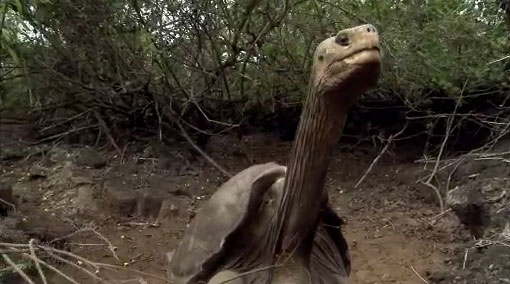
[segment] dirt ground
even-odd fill
[[[17,211],[1,218],[2,223],[13,217],[23,224],[17,226],[28,237],[36,237],[50,244],[84,258],[71,261],[79,267],[88,267],[85,260],[116,265],[115,269],[101,268],[97,276],[120,281],[115,283],[164,283],[166,253],[175,248],[195,211],[227,178],[201,158],[191,154],[187,145],[167,147],[156,142],[131,144],[122,154],[109,150],[97,150],[63,144],[13,148],[4,134],[13,132],[3,125],[2,155],[12,157],[1,162],[0,177],[2,182],[12,185]],[[503,246],[489,246],[485,249],[473,249],[475,244],[469,232],[452,212],[440,215],[436,200],[430,190],[415,182],[425,175],[423,165],[391,153],[381,159],[358,188],[354,187],[381,149],[340,146],[333,153],[327,183],[334,209],[347,221],[344,231],[350,247],[353,264],[352,283],[399,283],[404,284],[427,283],[510,283],[510,250],[502,251]],[[239,140],[231,137],[213,137],[206,150],[216,162],[234,173],[252,164],[273,161],[285,164],[292,144],[259,134]],[[171,209],[164,214],[124,214],[109,207],[108,190],[113,187],[128,188],[137,192],[149,191],[158,188],[170,194]],[[61,261],[53,264],[79,283],[96,283],[91,276]],[[72,283],[55,273],[50,273],[50,283]],[[23,152],[23,158],[16,158],[12,151]],[[4,278],[5,283],[18,283],[14,279]],[[28,239],[9,240],[14,243],[22,243]]]

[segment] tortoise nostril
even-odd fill
[[[368,24],[366,28],[366,31],[369,33],[373,33],[377,32],[376,28],[372,25]]]

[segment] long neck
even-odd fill
[[[336,104],[326,103],[326,96],[320,93],[320,89],[313,86],[310,81],[309,91],[300,120],[300,122],[292,150],[284,187],[284,191],[280,215],[281,243],[283,249],[288,251],[294,249],[309,236],[316,226],[322,201],[323,203],[325,179],[333,146],[338,141],[343,128],[347,110]],[[334,96],[339,96],[342,94],[328,94]]]

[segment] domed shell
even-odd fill
[[[200,209],[184,235],[179,245],[173,254],[168,273],[169,280],[176,284],[193,283],[211,275],[217,268],[218,259],[222,256],[225,242],[229,236],[233,234],[246,221],[250,208],[258,208],[263,201],[264,193],[279,179],[284,178],[287,167],[271,162],[264,164],[254,165],[238,173],[222,185]]]

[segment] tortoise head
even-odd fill
[[[325,96],[328,102],[340,102],[342,106],[349,108],[361,94],[376,85],[380,72],[380,65],[381,57],[378,32],[374,26],[367,24],[339,31],[336,35],[328,38],[321,42],[316,49],[314,54],[311,81],[311,88],[317,90],[316,94]]]

